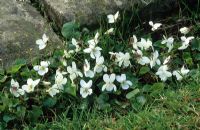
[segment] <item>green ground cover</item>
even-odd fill
[[[156,21],[163,24],[158,30],[152,31],[152,27],[147,23],[142,22],[138,16],[137,7],[132,13],[120,11],[118,20],[113,24],[109,24],[107,19],[102,20],[99,28],[92,31],[86,28],[80,26],[76,23],[71,22],[64,25],[61,33],[67,44],[65,49],[67,53],[63,50],[57,50],[50,56],[39,58],[28,64],[24,59],[18,59],[14,65],[6,70],[0,70],[0,116],[0,130],[9,129],[44,130],[48,129],[53,130],[116,130],[149,129],[155,130],[172,129],[200,129],[200,73],[199,62],[200,58],[199,19],[199,12],[198,8],[191,8],[183,3],[181,8],[170,17]],[[97,66],[91,55],[84,53],[84,49],[89,48],[87,41],[93,39],[99,41],[98,45],[102,48],[101,52],[105,60],[104,64],[107,68],[107,71],[96,74],[93,79],[92,94],[87,91],[81,92],[80,88],[85,90],[84,85],[81,85],[80,80],[84,80],[86,83],[92,79],[88,77],[81,78],[80,73],[74,77],[69,68],[74,60],[77,64],[77,68],[84,71],[82,75],[85,75],[84,64],[86,57],[90,62],[92,66]],[[150,58],[153,52],[158,51],[159,55],[160,65],[156,61],[152,68],[149,64],[143,64],[139,62],[141,55],[131,55],[130,61],[131,65],[123,61],[122,65],[116,60],[108,52],[124,52],[136,54],[134,51],[134,39],[133,34],[137,36],[139,42],[141,38],[149,39],[153,43],[152,47],[147,47],[148,49],[141,49],[143,54]],[[127,91],[120,82],[115,82],[117,88],[116,92],[113,86],[113,91],[109,91],[109,86],[111,83],[106,84],[108,88],[102,89],[106,81],[105,74],[109,75],[113,73],[119,76],[124,73],[132,83]],[[189,42],[189,46],[184,49],[178,49],[183,43],[179,37],[183,36],[178,30],[184,26],[188,27],[190,31],[185,35],[186,37],[195,36]],[[27,84],[27,78],[40,79],[40,83],[36,83],[17,88],[11,84],[11,79],[18,81],[20,85]],[[167,47],[162,44],[164,34],[167,38],[171,36],[175,39],[173,48],[170,52]],[[160,67],[165,65],[164,60],[171,55],[171,60],[167,63],[171,76],[167,72],[167,68],[161,75],[157,74]],[[181,75],[172,75],[173,71],[183,68],[190,71],[185,75],[180,71]],[[45,60],[50,62],[50,64],[41,69],[35,69],[35,67]],[[112,27],[115,28],[111,35],[103,34]],[[73,44],[71,39],[76,38],[77,44]],[[166,80],[161,77],[166,74],[168,75]],[[98,31],[99,35],[98,38],[94,38]],[[22,88],[24,93],[17,91]],[[52,84],[46,83],[41,81],[47,81]],[[85,68],[89,68],[86,64]],[[62,84],[58,87],[58,83]],[[51,87],[55,85],[55,89]],[[146,48],[146,43],[143,47]],[[47,73],[45,68],[48,68]],[[68,72],[66,74],[61,72]]]

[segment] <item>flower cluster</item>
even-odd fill
[[[181,69],[177,69],[170,68],[171,59],[170,52],[176,50],[178,51],[187,49],[189,47],[190,43],[194,37],[192,36],[187,37],[186,35],[189,33],[189,29],[185,27],[181,28],[180,31],[183,35],[180,39],[181,39],[181,45],[177,48],[174,47],[175,38],[163,36],[161,44],[167,47],[166,55],[162,56],[158,49],[154,45],[151,38],[140,38],[140,41],[134,34],[132,38],[133,40],[127,44],[131,45],[131,48],[124,49],[124,52],[120,51],[111,50],[110,49],[105,58],[105,53],[103,53],[103,48],[101,42],[101,38],[105,35],[112,35],[115,29],[116,28],[112,27],[103,33],[97,32],[92,39],[86,41],[84,45],[82,41],[72,38],[71,43],[76,49],[68,49],[63,50],[63,56],[60,58],[63,66],[59,66],[54,77],[55,81],[52,86],[50,82],[42,81],[46,74],[49,72],[50,61],[41,61],[39,65],[35,65],[33,68],[38,74],[41,78],[36,80],[29,78],[26,85],[24,85],[20,89],[19,83],[12,79],[10,91],[14,96],[18,97],[25,94],[25,92],[28,93],[34,92],[35,88],[41,80],[46,88],[46,92],[52,97],[59,93],[63,91],[68,83],[76,86],[76,90],[78,90],[81,96],[85,98],[92,94],[97,87],[96,83],[100,78],[102,84],[100,91],[115,92],[121,89],[126,90],[132,87],[134,83],[130,78],[123,70],[128,70],[137,65],[137,66],[144,67],[142,66],[148,67],[159,77],[161,81],[165,82],[166,81],[173,76],[179,81],[183,79],[189,72],[189,69],[186,68],[186,65],[182,65]],[[47,44],[49,38],[44,34],[42,38],[36,41],[36,44],[39,45],[39,49],[41,50],[45,48]],[[108,22],[112,25],[118,21],[119,17],[119,12],[113,15],[111,14],[107,16]],[[152,31],[155,31],[164,25],[160,23],[153,23],[151,20],[149,23]],[[77,55],[81,57],[78,61],[76,58]],[[116,66],[121,71],[115,71]],[[111,62],[113,64],[107,64]]]

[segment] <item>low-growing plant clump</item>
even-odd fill
[[[76,103],[80,104],[80,109],[96,106],[99,109],[105,109],[108,111],[112,111],[110,107],[110,101],[115,103],[124,108],[131,106],[136,110],[139,109],[148,102],[148,99],[160,94],[160,92],[177,84],[182,84],[190,82],[195,74],[195,71],[199,71],[200,49],[200,45],[199,38],[191,35],[189,26],[180,28],[178,35],[174,36],[163,35],[162,39],[155,41],[152,38],[150,33],[140,38],[133,32],[132,36],[126,40],[122,39],[117,24],[120,20],[120,13],[107,15],[109,25],[106,30],[102,29],[96,31],[92,37],[88,34],[87,30],[80,32],[79,25],[73,22],[67,23],[63,26],[62,34],[66,39],[63,49],[55,51],[52,56],[34,60],[31,64],[26,64],[26,60],[18,59],[14,65],[5,71],[1,69],[0,74],[1,78],[0,82],[1,88],[0,99],[1,129],[8,128],[23,128],[19,124],[25,123],[34,125],[38,120],[47,121],[51,121],[55,113],[61,113],[66,111],[66,107]],[[49,38],[45,33],[41,39],[37,40],[38,49],[42,51],[48,45]],[[155,32],[166,25],[150,21],[149,24],[152,32]]]

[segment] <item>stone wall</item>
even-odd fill
[[[36,56],[41,56],[43,51],[39,51],[38,47],[35,42],[36,40],[41,38],[43,34],[44,33],[45,33],[50,37],[50,41],[48,46],[47,48],[48,52],[49,52],[55,48],[59,47],[61,44],[61,42],[58,37],[53,31],[49,25],[46,21],[34,7],[25,2],[21,2],[14,0],[0,0],[0,58],[2,63],[3,61],[3,66],[10,66],[15,59],[20,58],[25,58],[30,60],[34,58]]]
[[[104,15],[106,15],[112,13],[116,13],[116,11],[124,9],[130,9],[136,4],[140,4],[142,3],[141,0],[41,0],[40,3],[42,6],[44,10],[47,15],[58,27],[59,28],[61,28],[64,23],[72,21],[76,21],[80,23],[82,25],[92,25],[98,23],[98,20]]]

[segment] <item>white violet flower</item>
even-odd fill
[[[183,79],[183,76],[187,75],[189,71],[189,69],[187,69],[183,66],[180,71],[178,70],[173,71],[173,75],[176,76],[177,80],[179,81]]]
[[[129,53],[125,53],[125,54],[121,52],[117,53],[116,54],[116,63],[117,61],[120,68],[123,64],[124,67],[127,67],[131,65],[130,60],[130,54]]]
[[[94,73],[91,69],[90,71],[90,64],[87,59],[85,59],[84,68],[84,73],[86,77],[94,78],[92,77],[94,77]]]
[[[153,53],[153,57],[150,58],[150,66],[151,68],[155,66],[156,64],[159,65],[161,64],[160,60],[158,59],[159,55],[158,51],[156,51]]]
[[[144,65],[149,64],[150,63],[150,59],[148,57],[144,56],[142,57],[137,60],[139,64]]]
[[[36,40],[36,44],[39,45],[39,50],[41,50],[45,48],[47,43],[49,39],[46,35],[47,34],[43,34],[42,39],[40,39]]]
[[[96,33],[94,38],[88,41],[89,45],[93,45],[94,46],[98,44],[99,40],[98,41],[99,35],[98,31],[97,33]]]
[[[182,29],[181,27],[179,31],[183,34],[185,35],[189,33],[190,29],[187,27],[182,27]]]
[[[103,91],[106,89],[108,91],[112,91],[112,90],[116,91],[117,89],[115,84],[113,83],[115,80],[116,75],[115,74],[107,75],[109,74],[104,74],[103,77],[103,79],[105,83],[102,88],[102,92]]]
[[[158,75],[162,81],[166,81],[167,79],[168,78],[172,76],[172,73],[168,71],[168,66],[166,65],[162,65],[162,67],[161,65],[156,73],[156,75]]]
[[[101,54],[100,50],[103,50],[101,48],[97,46],[96,48],[96,44],[89,44],[89,48],[84,49],[83,51],[86,53],[90,53],[91,58],[95,59],[96,58],[101,56]]]
[[[83,77],[82,73],[77,69],[76,64],[75,62],[72,62],[72,66],[68,66],[67,69],[68,73],[70,74],[70,78],[72,81],[79,76],[82,77]]]
[[[22,88],[25,92],[29,93],[34,91],[35,87],[39,84],[40,80],[41,79],[34,80],[30,78],[27,80],[27,84],[22,86]]]
[[[131,85],[132,87],[132,82],[128,80],[126,80],[126,75],[125,74],[121,74],[121,76],[116,76],[116,80],[121,84],[122,89],[127,90]]]
[[[111,14],[107,15],[108,21],[108,23],[115,23],[117,20],[119,16],[119,11],[117,11],[117,13],[113,15],[114,14]]]
[[[144,56],[143,55],[142,51],[138,49],[139,50],[133,51],[135,50],[131,51],[134,53],[132,54],[135,54],[137,58],[136,58],[138,63],[142,65],[145,65],[150,63],[150,59],[148,57]]]
[[[46,89],[47,94],[48,92],[50,96],[53,97],[58,93],[60,92],[59,88],[57,84],[55,84],[47,90]]]
[[[172,37],[167,38],[164,36],[163,35],[164,39],[161,43],[162,44],[166,44],[166,45],[168,48],[168,52],[171,52],[172,48],[173,50],[173,46],[174,38]]]
[[[12,93],[15,97],[19,97],[20,95],[24,95],[25,91],[24,93],[24,90],[19,88],[20,87],[18,82],[13,79],[11,81],[11,85],[10,89],[11,95]]]
[[[91,95],[93,91],[92,92],[91,86],[92,88],[92,80],[91,80],[87,83],[83,80],[80,81],[81,88],[80,89],[80,93],[83,98],[85,98],[89,95]]]
[[[94,68],[94,72],[97,73],[101,73],[102,71],[107,72],[107,68],[104,64],[104,57],[102,56],[98,57],[96,59],[96,64]]]
[[[138,42],[137,37],[134,35],[133,35],[131,43],[133,47],[133,49],[138,50],[138,44],[137,46]]]
[[[150,30],[154,31],[158,29],[162,24],[160,23],[155,23],[155,24],[151,21],[149,21],[149,25],[153,28]]]
[[[188,47],[191,40],[195,38],[193,36],[185,38],[187,37],[183,36],[181,38],[182,42],[182,46],[177,49],[179,50],[183,50],[187,48]]]
[[[48,61],[42,61],[41,60],[40,65],[38,65],[34,66],[34,70],[37,71],[40,76],[41,76],[45,75],[48,71],[48,67],[50,64],[50,62]]]
[[[168,56],[164,61],[163,63],[165,66],[168,62],[169,64],[169,62],[171,58],[171,56]]]
[[[114,28],[111,28],[107,30],[104,34],[112,34],[114,32]]]
[[[56,72],[55,79],[55,83],[60,90],[63,90],[64,89],[63,86],[64,85],[67,83],[67,78],[64,78],[62,72],[61,73],[58,69]]]
[[[88,41],[89,46],[90,47],[83,50],[85,53],[90,53],[91,58],[95,59],[96,58],[100,56],[101,54],[100,50],[102,50],[100,47],[96,46],[98,44],[99,40],[98,41],[99,35],[98,31],[97,33],[96,33],[94,38]]]
[[[76,47],[75,51],[78,52],[81,50],[80,46],[76,39],[74,38],[72,38],[72,44]]]
[[[137,43],[137,46],[141,48],[141,50],[145,49],[146,50],[150,48],[151,46],[152,48],[152,41],[148,40],[150,39],[145,40],[144,38],[141,38],[141,41]]]

